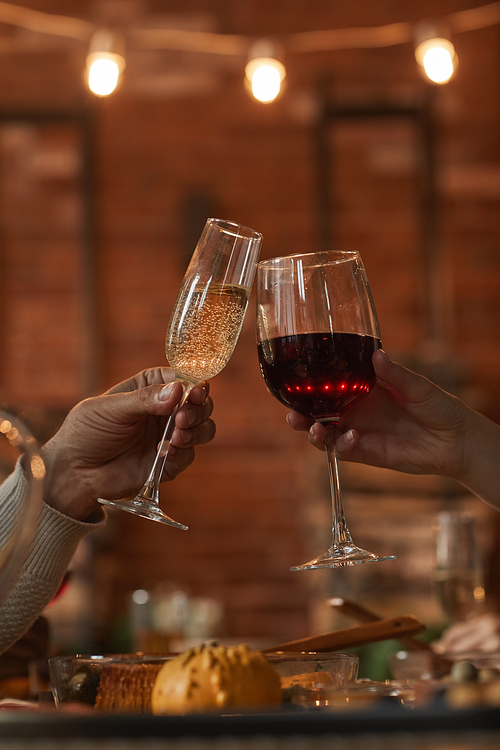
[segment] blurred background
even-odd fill
[[[148,367],[164,364],[164,334],[180,282],[205,219],[212,215],[242,223],[264,233],[262,257],[332,248],[355,249],[362,254],[379,314],[384,347],[392,357],[435,380],[493,419],[500,420],[500,16],[498,2],[486,7],[472,0],[358,0],[355,4],[309,0],[93,0],[28,0],[0,5],[0,400],[26,412],[45,440],[74,404]],[[395,562],[329,571],[291,573],[289,568],[322,552],[327,545],[330,512],[323,455],[285,424],[286,410],[268,394],[257,365],[254,294],[240,339],[229,365],[211,383],[217,434],[212,444],[198,448],[194,465],[162,491],[170,516],[189,525],[188,533],[111,510],[106,528],[87,539],[76,554],[66,590],[48,610],[55,651],[166,649],[175,638],[221,637],[258,644],[278,642],[353,624],[326,604],[328,596],[345,596],[374,608],[383,617],[411,612],[439,631],[448,621],[435,595],[432,577],[432,524],[439,510],[469,509],[478,520],[486,570],[486,606],[497,609],[500,592],[494,588],[500,541],[499,515],[455,485],[432,477],[412,477],[354,466],[343,467],[346,510],[355,542],[373,551],[400,555]],[[94,96],[85,82],[87,56],[101,28],[113,32],[113,48],[126,62],[117,89],[108,96]],[[263,41],[287,71],[278,97],[266,103],[256,100],[243,79],[255,43]],[[415,58],[415,46],[426,36],[447,36],[454,44],[456,72],[448,83],[432,84]]]

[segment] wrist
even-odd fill
[[[463,457],[460,474],[457,478],[461,483],[477,496],[495,507],[500,508],[500,426],[496,424],[480,413],[471,410],[464,437]]]
[[[67,516],[79,521],[86,521],[101,507],[96,498],[93,498],[87,493],[81,480],[71,467],[71,464],[64,452],[61,453],[56,440],[53,439],[40,448],[40,454],[44,462],[46,470],[44,485],[43,499],[45,503]]]

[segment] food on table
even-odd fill
[[[500,706],[500,673],[498,669],[490,668],[479,669],[471,663],[464,660],[455,663],[448,677],[443,681],[445,685],[445,700],[450,707],[460,709],[481,706]]]
[[[75,672],[69,681],[67,691],[67,702],[87,703],[93,706],[95,702],[101,677],[101,672],[100,668],[90,665],[86,665]]]
[[[281,686],[284,690],[298,686],[302,688],[314,688],[318,686],[325,685],[335,686],[336,682],[333,676],[329,672],[323,671],[318,671],[294,675],[286,677],[281,677]]]
[[[155,679],[151,698],[152,714],[174,714],[238,708],[250,708],[280,706],[282,698],[281,682],[277,673],[262,653],[250,649],[245,645],[231,647],[202,645],[191,649],[163,664]]]
[[[102,711],[136,713],[151,713],[151,694],[155,678],[162,664],[143,664],[109,664],[103,669],[100,680],[95,703],[95,709]]]

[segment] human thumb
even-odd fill
[[[87,408],[92,410],[97,418],[101,417],[106,420],[110,420],[115,423],[132,424],[137,420],[149,416],[167,416],[171,414],[177,403],[181,400],[183,389],[181,383],[175,382],[164,385],[150,385],[129,392],[109,394],[94,399],[90,399],[83,403]]]
[[[386,385],[395,390],[404,398],[409,401],[419,401],[427,398],[434,387],[428,379],[406,368],[398,363],[392,361],[384,350],[380,349],[373,354],[373,363],[377,379]]]

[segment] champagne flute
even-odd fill
[[[434,579],[437,597],[443,611],[451,623],[465,621],[479,614],[483,607],[485,598],[483,562],[478,541],[475,518],[470,512],[459,511],[443,511],[438,514],[433,529],[435,539],[434,544]]]
[[[345,521],[334,440],[334,428],[343,413],[363,399],[375,384],[376,378],[372,363],[373,352],[380,347],[379,325],[367,278],[358,252],[331,251],[279,257],[258,263],[257,308],[257,331],[259,360],[262,374],[271,393],[287,407],[310,415],[327,427],[326,451],[332,506],[332,540],[327,552],[304,564],[292,567],[292,571],[332,568],[395,559],[395,555],[380,556],[357,547],[353,542]]]
[[[262,241],[260,233],[231,221],[208,218],[186,272],[169,321],[165,344],[166,356],[184,390],[182,398],[166,424],[158,451],[149,476],[136,498],[125,500],[109,500],[100,498],[99,502],[122,509],[140,516],[185,530],[187,526],[174,520],[162,511],[159,505],[159,487],[175,425],[175,414],[185,402],[193,386],[218,374],[229,361],[239,336],[247,307]]]

